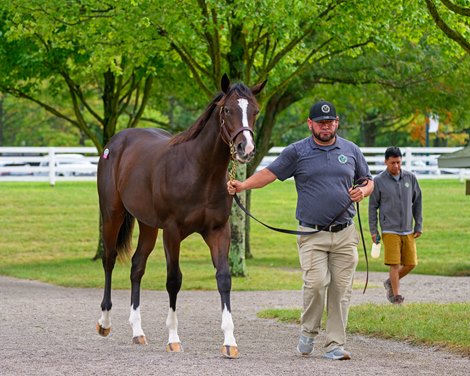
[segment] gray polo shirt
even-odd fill
[[[369,199],[369,225],[371,234],[378,234],[377,224],[378,225],[377,209],[379,212],[379,220],[381,229],[383,233],[409,234],[415,232],[422,232],[422,194],[416,176],[412,173],[402,169],[398,179],[394,178],[386,169],[374,178],[374,190]]]
[[[368,166],[363,155],[358,146],[349,141],[337,136],[335,144],[328,146],[321,146],[314,143],[313,138],[309,137],[292,144],[285,148],[276,160],[267,167],[281,181],[294,177],[298,196],[297,201],[296,216],[297,220],[320,226],[328,225],[348,204],[350,208],[340,217],[334,223],[344,223],[352,220],[356,212],[349,195],[348,190],[359,177],[372,179]]]

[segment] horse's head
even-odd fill
[[[228,77],[224,74],[221,81],[221,88],[225,95],[220,102],[220,122],[222,138],[229,145],[232,158],[244,163],[249,162],[255,154],[255,143],[253,137],[253,131],[256,119],[259,112],[259,107],[255,97],[265,86],[266,81],[251,88],[249,88],[240,83],[235,84],[231,87]]]

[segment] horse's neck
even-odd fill
[[[194,157],[205,164],[206,164],[203,168],[210,168],[215,172],[226,173],[230,159],[230,151],[228,145],[221,139],[219,117],[217,110],[213,112],[213,113],[198,136],[193,140],[195,153]]]

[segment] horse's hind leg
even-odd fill
[[[177,295],[181,288],[182,282],[182,274],[179,265],[179,258],[181,239],[180,237],[176,235],[177,231],[173,232],[166,228],[163,234],[163,241],[167,265],[167,277],[166,288],[169,295],[169,309],[166,324],[169,331],[169,337],[166,349],[169,352],[182,352],[183,348],[177,331],[178,323],[176,312],[176,307]]]
[[[102,262],[105,275],[105,284],[103,298],[101,305],[102,314],[96,326],[97,331],[101,336],[106,336],[110,333],[111,327],[111,321],[110,312],[112,307],[111,294],[111,289],[112,275],[117,255],[117,250],[116,248],[119,231],[124,221],[124,213],[123,215],[119,215],[112,218],[103,219],[103,234],[104,252]]]
[[[132,328],[133,334],[133,344],[147,344],[146,338],[141,326],[140,301],[140,292],[141,280],[145,272],[147,260],[155,245],[158,232],[158,229],[150,227],[140,222],[139,223],[139,237],[137,249],[132,259],[131,280],[131,309],[129,318],[129,322]]]
[[[211,231],[207,234],[203,234],[203,238],[210,248],[213,264],[216,269],[216,277],[218,290],[221,297],[222,319],[221,329],[224,333],[224,341],[221,352],[224,357],[231,358],[239,358],[239,350],[234,335],[234,326],[232,318],[230,301],[231,283],[231,277],[228,259],[228,255],[230,243],[230,228],[228,222],[225,227],[217,230]]]

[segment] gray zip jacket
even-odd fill
[[[377,210],[379,210],[379,219],[382,232],[392,232],[396,233],[413,232],[422,232],[422,198],[421,191],[416,176],[412,173],[402,169],[398,181],[386,170],[382,172],[374,178],[374,190],[369,199],[369,223],[370,233],[373,235],[378,233],[377,222]]]

